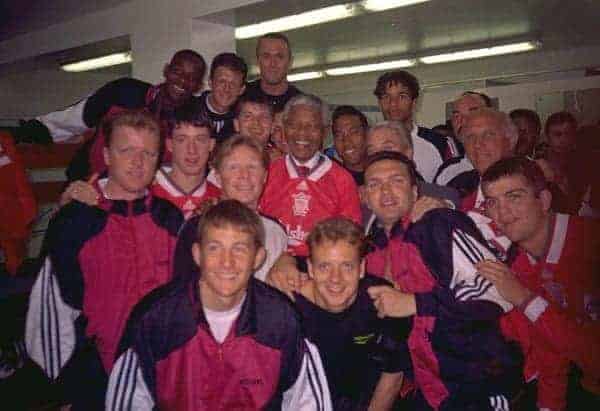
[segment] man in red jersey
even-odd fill
[[[267,183],[261,199],[260,210],[266,215],[276,219],[285,227],[288,237],[288,251],[304,260],[308,253],[305,239],[315,224],[325,218],[335,216],[344,216],[358,223],[361,219],[360,202],[357,188],[351,175],[339,165],[332,161],[320,152],[328,124],[327,117],[328,112],[326,104],[317,97],[310,95],[300,95],[293,98],[287,103],[283,114],[284,132],[291,153],[271,163]]]
[[[498,262],[484,262],[479,265],[480,272],[498,285],[500,290],[517,308],[504,318],[505,330],[520,342],[526,354],[525,376],[532,379],[537,373],[538,383],[538,407],[557,411],[565,407],[569,363],[574,362],[583,369],[582,387],[591,393],[600,394],[600,365],[595,342],[599,342],[600,289],[598,285],[600,226],[597,221],[551,212],[551,196],[542,172],[535,162],[525,158],[514,157],[501,160],[488,168],[482,177],[482,188],[485,199],[486,211],[496,225],[513,243],[509,258],[510,268]],[[524,287],[514,292],[501,286],[514,274]]]

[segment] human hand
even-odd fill
[[[76,200],[91,206],[95,206],[98,204],[99,194],[93,185],[99,176],[96,172],[86,181],[79,180],[72,182],[62,194],[59,202],[61,206],[65,205],[71,201]]]
[[[413,206],[412,210],[410,214],[410,219],[412,223],[416,222],[421,219],[424,214],[429,211],[433,209],[440,208],[448,208],[448,203],[442,199],[424,196],[417,199]]]
[[[285,293],[292,298],[294,292],[299,292],[304,285],[309,279],[307,273],[298,270],[295,265],[284,263],[273,265],[265,280],[268,284],[276,288]]]
[[[476,267],[479,273],[493,284],[504,299],[516,306],[520,306],[532,296],[532,292],[527,289],[517,278],[509,267],[500,262],[491,260],[485,260],[478,263]]]
[[[407,317],[416,314],[416,303],[414,294],[410,294],[404,293],[390,286],[371,286],[367,291],[369,295],[373,300],[375,308],[377,309],[379,318],[390,317]]]

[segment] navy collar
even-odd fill
[[[389,238],[382,224],[377,220],[373,223],[367,235],[368,240],[369,244],[377,249],[385,249],[391,239],[398,238],[402,238],[406,231],[404,221],[401,219],[392,226]]]

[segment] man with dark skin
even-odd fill
[[[364,163],[366,155],[366,133],[368,126],[368,122],[364,114],[354,107],[350,106],[339,106],[334,111],[332,115],[332,130],[334,138],[335,151],[341,160],[342,164],[352,175],[357,185],[360,186],[364,183]]]
[[[178,50],[163,69],[164,82],[155,86],[143,81],[131,78],[122,78],[109,82],[85,98],[64,110],[49,113],[22,123],[15,133],[17,140],[21,141],[48,142],[68,142],[72,137],[83,134],[87,129],[97,127],[104,116],[114,107],[133,109],[146,107],[162,120],[167,118],[175,109],[190,100],[201,88],[206,69],[206,64],[202,56],[193,50]]]

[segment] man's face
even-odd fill
[[[554,152],[561,153],[565,153],[574,149],[576,136],[576,127],[570,122],[565,122],[552,125],[548,128],[547,140],[550,147]]]
[[[282,112],[277,112],[274,116],[272,127],[271,136],[271,140],[274,144],[281,152],[285,153],[289,153],[289,148],[286,140],[284,135],[283,126]]]
[[[291,153],[297,160],[302,162],[307,161],[316,154],[320,150],[325,133],[325,126],[322,119],[321,114],[316,108],[306,105],[296,105],[292,107],[284,124],[284,132]]]
[[[398,161],[390,160],[383,160],[375,163],[368,167],[365,173],[365,184],[363,190],[363,195],[368,206],[385,226],[390,227],[403,217],[409,214],[417,197],[417,187],[411,184],[409,171],[406,165]]]
[[[136,197],[146,189],[153,179],[157,165],[159,150],[159,136],[145,129],[137,129],[127,126],[118,126],[112,132],[110,147],[104,148],[104,160],[108,167],[108,175],[111,185],[119,199],[132,199]]]
[[[231,225],[226,225],[219,227],[208,225],[204,229],[200,243],[195,243],[192,248],[193,257],[202,274],[200,279],[201,295],[204,305],[212,309],[240,302],[247,288],[249,280],[256,268],[260,266],[264,257],[264,249],[257,246],[251,234]]]
[[[221,110],[230,110],[238,98],[245,90],[245,86],[242,73],[233,70],[228,67],[222,66],[218,66],[214,72],[212,77],[210,80],[211,93],[212,99]]]
[[[271,85],[278,85],[286,81],[287,74],[291,64],[291,60],[290,51],[283,40],[265,38],[260,40],[257,57],[260,70],[261,80]]]
[[[482,189],[485,199],[486,214],[493,219],[498,227],[511,241],[519,243],[530,239],[539,234],[539,230],[543,230],[543,220],[549,211],[551,198],[549,192],[544,190],[536,197],[534,190],[522,175],[512,175],[503,177],[491,183],[483,184]]]
[[[366,132],[359,117],[355,115],[342,115],[336,119],[333,125],[334,142],[336,151],[341,157],[344,165],[351,167],[361,166],[364,161],[366,152],[366,143],[365,145]]]
[[[462,142],[462,137],[461,135],[466,115],[485,107],[485,101],[481,98],[475,95],[468,94],[461,97],[454,102],[451,120],[452,125],[455,136]]]
[[[516,147],[515,148],[515,155],[524,156],[532,155],[539,136],[539,130],[534,122],[525,117],[515,117],[513,120],[518,130],[519,135]]]
[[[396,121],[405,122],[411,120],[413,111],[413,106],[415,101],[412,97],[409,89],[400,83],[389,83],[384,94],[378,99],[379,103],[380,109],[385,119],[389,121]]]
[[[183,123],[176,126],[173,130],[171,139],[167,139],[166,144],[167,150],[172,153],[172,161],[173,169],[185,175],[191,176],[204,174],[209,156],[213,149],[216,141],[211,137],[210,130],[206,127],[197,127],[191,124]]]
[[[225,198],[237,200],[249,206],[250,208],[255,209],[264,187],[267,175],[267,171],[264,166],[261,156],[254,150],[246,146],[241,145],[232,150],[230,154],[223,158],[221,165],[217,170],[217,175],[221,184],[223,193]]]
[[[482,175],[487,168],[499,160],[508,156],[511,154],[510,142],[502,125],[497,119],[489,116],[477,116],[468,118],[463,130],[463,140],[467,157],[472,163],[475,169]]]
[[[413,155],[413,150],[410,146],[404,139],[400,137],[396,131],[389,128],[382,127],[374,130],[367,134],[366,147],[367,155],[369,156],[375,153],[385,151],[399,152],[412,159]]]
[[[348,241],[341,240],[337,242],[325,241],[314,248],[308,261],[308,271],[314,282],[314,286],[316,302],[319,306],[330,312],[342,312],[354,302],[357,296],[359,281],[364,275],[364,263],[361,259],[358,247],[349,243]]]
[[[199,64],[193,60],[184,58],[178,58],[173,60],[169,64],[165,66],[164,72],[165,82],[164,87],[165,95],[172,104],[177,107],[188,101],[192,95],[200,90],[202,85],[202,74]]]
[[[266,105],[247,102],[243,104],[243,105],[238,116],[234,120],[234,125],[237,132],[253,139],[263,146],[266,146],[271,132],[273,117],[271,112]]]

